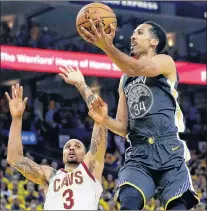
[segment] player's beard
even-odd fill
[[[130,56],[135,59],[139,59],[139,55],[138,57],[137,52],[134,52],[134,50],[131,50],[130,52]]]
[[[80,163],[76,160],[69,160],[68,159],[67,164],[78,164]]]

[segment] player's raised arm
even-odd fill
[[[90,148],[87,154],[84,159],[86,164],[88,167],[90,172],[101,182],[101,179],[104,166],[104,158],[107,147],[107,140],[108,130],[104,126],[100,124],[95,122],[93,129],[92,137],[91,142]],[[99,110],[101,106],[106,114],[108,113],[108,107],[100,97],[98,97],[98,99],[92,102],[92,108],[89,112],[89,116],[90,115],[94,112],[97,112],[94,110],[98,109]]]
[[[60,77],[67,83],[76,86],[78,90],[82,96],[86,103],[88,107],[89,108],[92,101],[96,99],[96,97],[88,86],[86,85],[84,77],[80,70],[79,70],[77,66],[76,71],[73,67],[69,66],[62,66],[64,67],[59,67],[59,71],[60,69],[61,73],[59,73]]]
[[[48,166],[43,166],[39,165],[30,159],[26,157],[24,157],[23,153],[23,149],[21,136],[22,120],[22,116],[26,106],[27,99],[26,97],[23,101],[23,88],[22,86],[20,87],[18,83],[16,86],[12,86],[12,96],[11,98],[7,92],[5,94],[9,102],[10,114],[11,112],[12,117],[12,121],[10,129],[8,145],[7,160],[8,163],[16,169],[24,176],[29,180],[37,184],[45,185],[49,179],[55,173],[54,169]]]

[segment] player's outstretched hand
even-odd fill
[[[97,99],[92,102],[89,109],[89,116],[93,118],[95,122],[102,124],[103,124],[105,119],[107,118],[108,114],[108,107],[106,103],[101,99],[103,98],[97,97]]]
[[[17,84],[12,86],[12,96],[11,98],[7,92],[5,92],[5,94],[7,99],[9,103],[10,112],[12,117],[13,118],[22,118],[23,113],[25,109],[28,98],[26,97],[23,101],[23,88],[21,85],[20,87],[18,83]]]
[[[112,46],[114,37],[115,37],[115,32],[116,28],[112,25],[114,24],[110,24],[111,32],[112,33],[107,34],[105,33],[103,24],[102,23],[100,17],[97,17],[98,21],[98,25],[99,25],[100,32],[99,33],[93,21],[90,18],[91,27],[92,25],[92,32],[94,33],[91,33],[85,29],[86,28],[81,27],[81,35],[86,41],[95,45],[100,48],[104,51],[108,49]]]
[[[66,83],[71,84],[76,86],[80,84],[85,82],[83,74],[81,72],[77,66],[76,71],[73,67],[69,66],[62,66],[64,67],[59,67],[59,71],[60,69],[61,73],[59,73],[59,75]]]

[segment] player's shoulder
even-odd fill
[[[176,64],[175,63],[172,57],[168,55],[164,54],[158,54],[154,56],[153,59],[166,64],[172,65]]]
[[[58,171],[50,166],[48,165],[40,165],[44,173],[46,180],[49,181],[55,176]]]
[[[176,74],[176,66],[174,61],[172,57],[168,55],[164,54],[158,54],[153,57],[153,58],[156,63],[158,68],[159,68],[160,73],[164,75],[166,77],[172,80],[175,80],[175,82],[177,77]]]

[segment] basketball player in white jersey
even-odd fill
[[[23,155],[23,149],[21,137],[22,120],[22,116],[26,106],[27,98],[23,99],[23,87],[16,83],[16,86],[12,86],[12,96],[10,97],[8,93],[5,93],[8,100],[12,119],[9,136],[7,158],[7,162],[16,169],[29,180],[43,187],[46,198],[44,206],[44,210],[97,210],[99,199],[102,193],[101,178],[104,166],[104,158],[107,142],[107,130],[102,126],[95,123],[94,125],[90,149],[87,153],[85,147],[80,140],[74,139],[69,140],[65,145],[63,149],[63,161],[65,165],[64,169],[61,169],[57,171],[51,167],[44,165],[40,165],[31,160]],[[91,99],[92,93],[89,89],[84,97],[88,105],[93,105],[96,101],[92,101],[93,97]],[[99,100],[99,106],[103,101]]]

